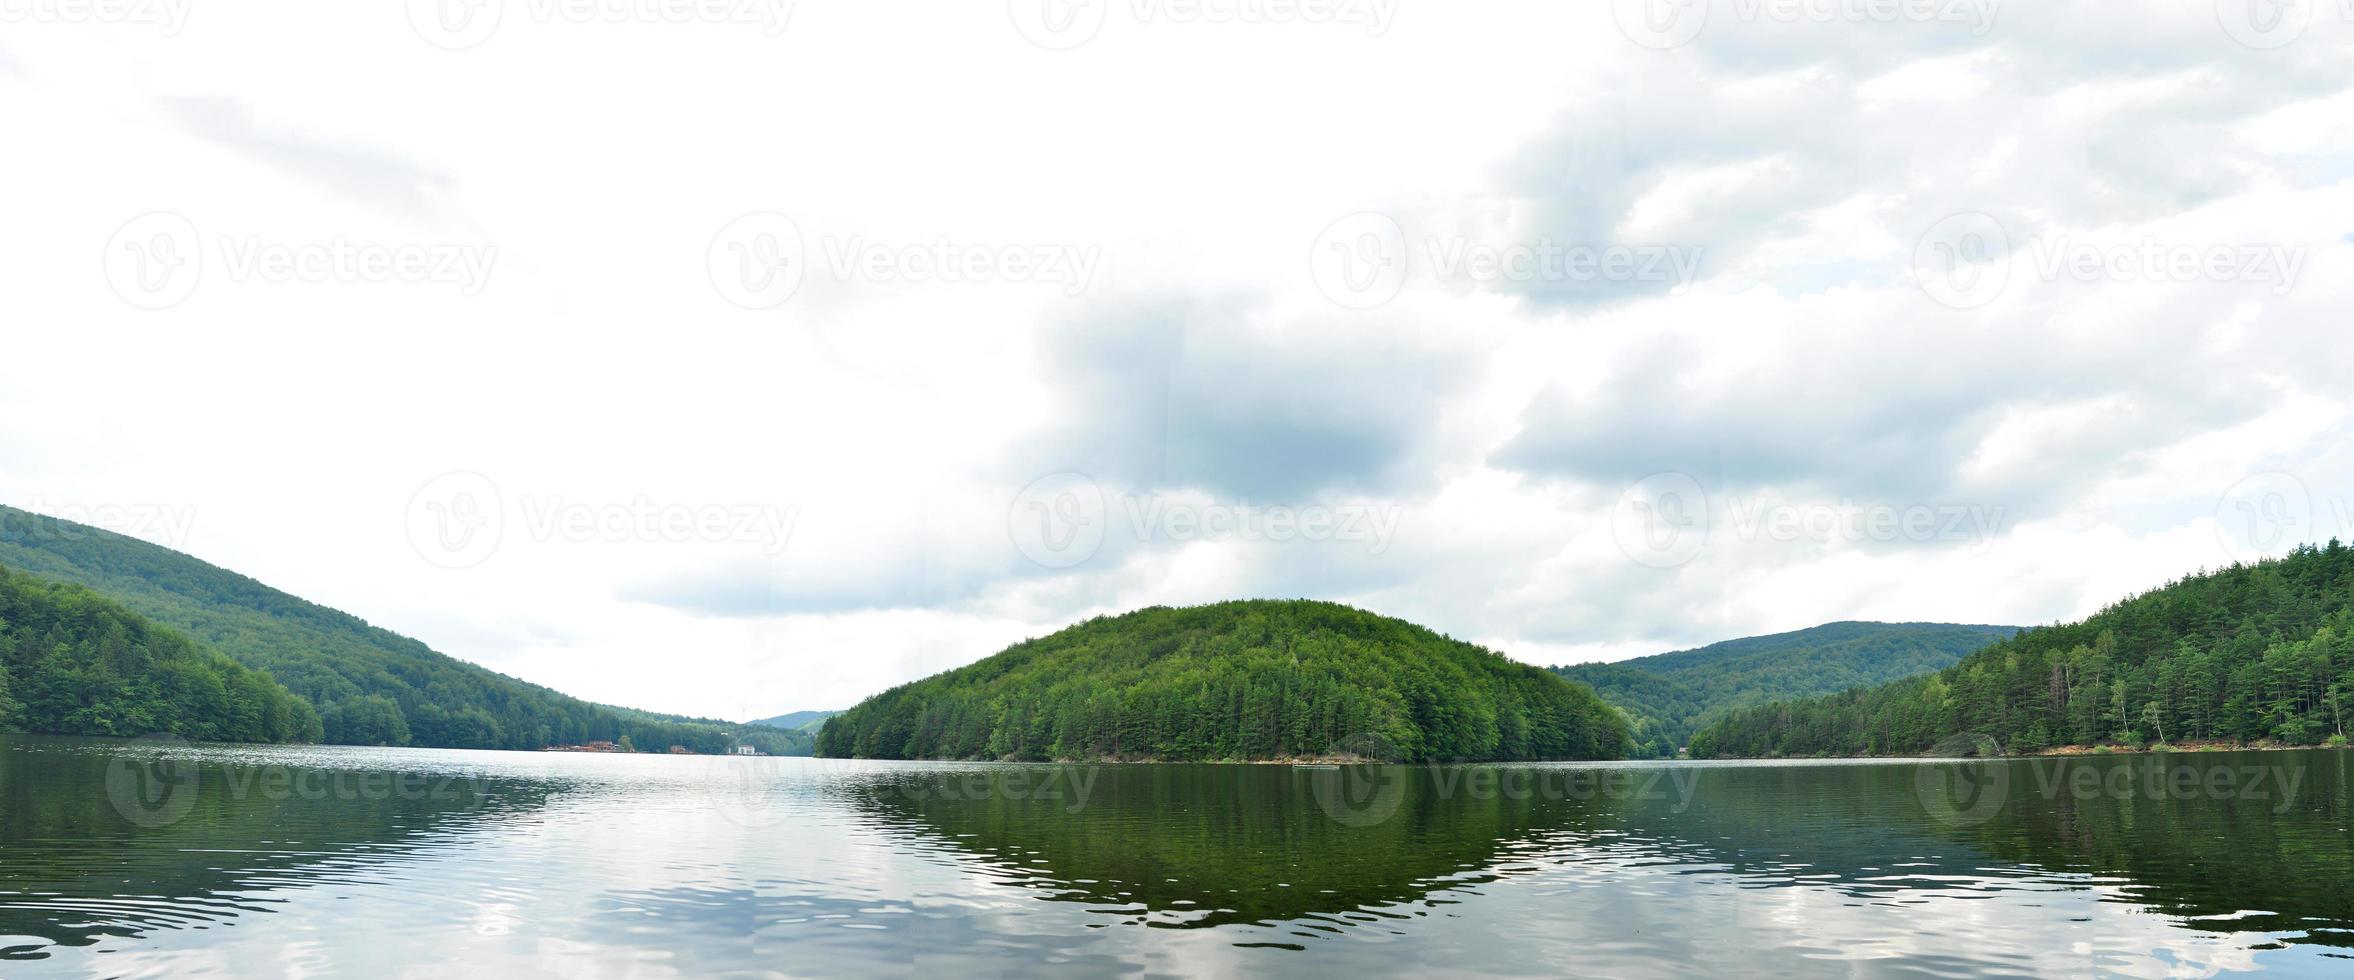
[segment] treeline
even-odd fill
[[[82,584],[161,624],[180,630],[247,666],[265,671],[316,709],[327,744],[530,750],[628,737],[639,747],[659,752],[674,744],[701,753],[724,753],[741,738],[773,754],[807,754],[814,740],[712,720],[649,713],[590,703],[441,654],[417,641],[160,546],[79,524],[0,506],[0,562],[43,577]]]
[[[1635,756],[1659,758],[1673,757],[1695,731],[1731,710],[1745,706],[1890,682],[1950,666],[1972,651],[2017,633],[2017,627],[1928,623],[1838,622],[1796,631],[1726,641],[1698,648],[1619,661],[1553,667],[1554,672],[1592,687],[1597,694],[1629,715]]]
[[[84,588],[44,581],[0,567],[0,729],[55,734],[126,736],[168,733],[196,740],[243,742],[310,742],[321,738],[321,721],[310,705],[262,672],[249,669]]]
[[[1625,720],[1587,689],[1501,655],[1406,623],[1328,602],[1252,600],[1185,608],[1154,607],[1120,616],[1095,618],[1044,638],[1026,641],[974,664],[886,691],[825,722],[816,749],[824,756],[917,759],[1106,759],[1182,761],[1295,758],[1348,752],[1407,761],[1619,758],[1625,751]]]
[[[1826,697],[1761,706],[1733,713],[1693,736],[1694,756],[1730,757],[1917,754],[1953,736],[1986,736],[2012,752],[2061,746],[2205,740],[2303,745],[2343,742],[2354,695],[2354,551],[2334,539],[2326,546],[2303,546],[2287,556],[2186,578],[2111,606],[2082,622],[2034,629],[1980,651],[1936,675]]]

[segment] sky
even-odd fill
[[[2354,529],[2354,74],[2354,3],[1635,0],[1565,4],[1326,0],[908,2],[434,0],[400,3],[0,0],[1,503],[133,533],[425,641],[439,650],[591,700],[733,719],[835,707],[1098,614],[1243,597],[1326,598],[1405,618],[1537,664],[1612,659],[1848,619],[2035,624],[2078,618],[2142,588]]]

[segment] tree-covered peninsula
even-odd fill
[[[2080,622],[2028,630],[1985,648],[1933,675],[1831,695],[1736,710],[1693,736],[1690,747],[1696,757],[1916,755],[1958,736],[2006,751],[2035,751],[2061,746],[2196,741],[2306,745],[2344,742],[2354,708],[2354,550],[2335,540],[2324,546],[2303,546],[2285,557],[2198,574],[2119,602]]]
[[[1627,750],[1624,718],[1583,685],[1399,620],[1328,602],[1249,600],[1182,608],[1158,607],[1086,621],[1043,638],[1025,641],[973,664],[888,690],[827,721],[817,737],[820,756],[905,759],[1124,760],[1176,761],[1255,760],[1376,754],[1396,761],[1473,761],[1619,758]]]

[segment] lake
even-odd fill
[[[1631,976],[2024,975],[2354,974],[2354,855],[2347,751],[2192,753],[1987,761],[1656,763],[1395,767],[998,765],[316,747],[194,747],[168,742],[0,736],[0,976],[667,976],[1491,973]]]

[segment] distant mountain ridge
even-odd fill
[[[792,731],[815,732],[825,720],[841,713],[839,710],[806,710],[792,712],[774,717],[746,722],[747,725],[756,725]]]
[[[771,754],[809,754],[810,735],[596,704],[447,656],[419,642],[159,545],[85,525],[0,506],[0,564],[42,578],[84,586],[159,624],[172,628],[248,667],[261,669],[317,710],[325,743],[462,748],[523,749],[629,738],[638,749],[659,752],[674,744],[705,753],[724,753],[741,740]]]
[[[1789,632],[1728,640],[1697,648],[1616,661],[1552,667],[1555,673],[1590,685],[1602,698],[1630,714],[1637,754],[1659,757],[1671,756],[1700,728],[1731,710],[1779,699],[1832,693],[1856,687],[1870,686],[1944,669],[1971,652],[2017,634],[2018,626],[1842,621]]]

